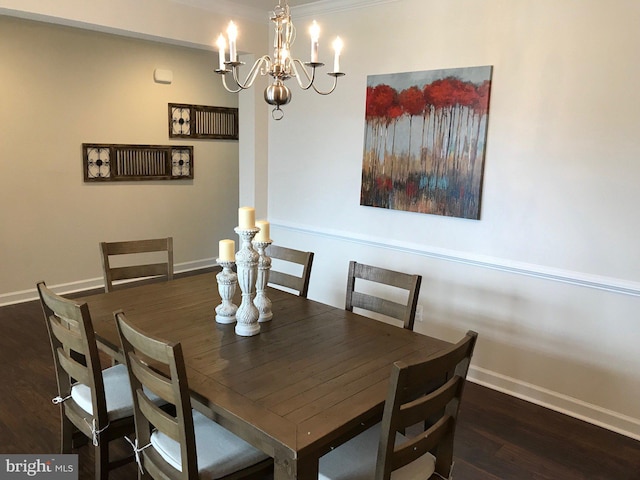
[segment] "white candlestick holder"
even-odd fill
[[[268,283],[271,266],[271,258],[265,254],[265,249],[273,242],[269,241],[253,241],[253,245],[257,249],[259,256],[257,277],[256,286],[256,296],[254,300],[254,304],[258,310],[259,314],[258,322],[266,322],[271,320],[273,316],[272,309],[271,311],[272,303],[266,294],[266,288]]]
[[[242,336],[252,336],[260,333],[260,326],[258,322],[259,314],[258,310],[253,302],[258,267],[259,255],[252,246],[252,240],[259,230],[258,228],[243,229],[237,226],[234,231],[239,235],[241,243],[240,248],[236,254],[236,261],[238,282],[242,292],[242,301],[236,313],[236,322],[235,333]]]
[[[238,282],[236,273],[232,269],[235,263],[234,261],[222,260],[218,258],[217,263],[222,266],[222,271],[216,275],[218,285],[218,289],[222,303],[215,307],[216,317],[216,323],[229,324],[236,322],[236,314],[238,307],[232,301]]]

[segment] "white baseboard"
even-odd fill
[[[60,284],[48,285],[49,288],[59,295],[67,294],[104,287],[103,277],[101,277]],[[33,289],[12,292],[5,294],[0,294],[0,306],[4,306],[38,299],[37,291],[34,285]],[[174,267],[174,273],[181,273],[214,266],[217,265],[215,258],[210,258],[177,264]]]
[[[640,419],[633,418],[571,397],[488,370],[478,367],[471,366],[467,377],[469,381],[547,408],[558,412],[604,428],[640,441]]]

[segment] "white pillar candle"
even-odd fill
[[[251,229],[255,228],[255,209],[251,207],[239,207],[239,229]]]
[[[334,63],[334,67],[333,72],[336,73],[340,72],[339,58],[343,47],[343,43],[340,37],[336,37],[336,38],[333,43],[334,51],[335,49]]]
[[[260,228],[260,230],[256,236],[254,241],[263,242],[267,242],[271,241],[270,236],[270,226],[268,221],[261,220],[256,222],[256,227]]]
[[[225,54],[226,42],[223,35],[221,34],[220,34],[217,40],[217,45],[219,53],[219,69],[224,71],[225,67]]]
[[[230,22],[227,31],[229,40],[230,62],[237,62],[236,42],[237,36],[237,29],[236,25],[232,22]]]
[[[235,241],[229,239],[219,240],[219,257],[218,257],[220,261],[235,261]]]
[[[320,30],[319,26],[315,20],[314,20],[310,28],[311,42],[311,62],[314,63],[318,62],[318,50],[319,34]]]

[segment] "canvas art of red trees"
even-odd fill
[[[472,67],[463,69],[424,72],[424,82],[406,86],[407,79],[403,79],[403,74],[369,77],[366,98],[366,123],[362,174],[361,205],[473,219],[479,219],[480,203],[489,102],[491,67]],[[412,81],[420,77],[420,71],[410,76]]]

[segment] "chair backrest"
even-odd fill
[[[346,295],[345,309],[352,312],[354,307],[377,313],[402,321],[404,328],[412,330],[414,323],[422,276],[415,274],[409,274],[395,271],[351,261],[349,266]],[[356,291],[356,279],[360,279],[399,288],[407,291],[407,300],[404,304],[391,300],[360,291]]]
[[[299,265],[302,269],[300,276],[271,269],[269,275],[269,284],[282,286],[297,291],[300,297],[307,297],[314,253],[297,250],[272,244],[268,248],[266,252],[271,258]]]
[[[440,353],[434,355],[423,362],[412,364],[397,362],[393,364],[388,394],[384,408],[375,480],[390,480],[391,472],[408,464],[430,451],[435,457],[435,472],[442,478],[449,478],[453,459],[453,445],[459,407],[471,358],[476,344],[477,333],[470,330],[460,342]],[[406,435],[406,429],[420,422],[424,422],[430,426],[401,444],[396,444],[396,431]]]
[[[166,238],[129,241],[109,242],[101,242],[100,245],[103,267],[103,271],[106,293],[114,290],[113,282],[118,280],[135,279],[153,277],[162,277],[168,280],[173,279],[173,240],[171,236]],[[147,254],[154,252],[166,252],[166,261],[155,263],[149,263],[120,266],[112,266],[110,257],[115,256],[124,255]]]
[[[169,343],[143,333],[128,322],[123,312],[116,312],[115,317],[132,388],[136,434],[139,449],[149,444],[152,431],[155,428],[180,444],[182,471],[178,472],[153,448],[146,448],[140,452],[143,466],[154,478],[176,478],[183,479],[198,478],[195,437],[189,390],[184,360],[180,343]],[[169,413],[167,407],[159,408],[155,402],[148,397],[150,391],[169,404],[175,406],[175,417]]]
[[[87,303],[79,304],[59,296],[46,287],[45,282],[39,282],[37,286],[51,345],[56,373],[59,398],[64,399],[69,396],[73,385],[77,382],[89,386],[91,393],[93,416],[81,409],[71,397],[64,401],[64,413],[89,437],[92,433],[91,428],[95,419],[95,431],[103,430],[109,424],[100,361],[93,327]]]

